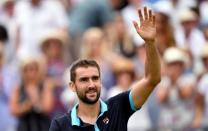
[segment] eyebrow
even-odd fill
[[[93,78],[91,79],[96,78],[100,78],[100,76],[98,75],[94,75],[89,77],[88,76],[84,76],[79,78],[79,80],[88,79]]]

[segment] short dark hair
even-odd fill
[[[70,78],[72,82],[75,82],[76,74],[76,69],[80,67],[96,67],[98,69],[99,75],[100,77],[100,68],[98,64],[95,60],[87,59],[80,59],[76,61],[71,64],[70,69]]]

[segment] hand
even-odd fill
[[[156,32],[155,17],[152,13],[152,10],[148,10],[147,7],[144,7],[144,17],[140,8],[138,11],[140,22],[140,27],[136,21],[133,21],[134,26],[138,34],[146,41],[154,41],[156,36]]]
[[[22,105],[22,111],[25,112],[29,112],[32,108],[32,104],[29,100],[25,100]]]

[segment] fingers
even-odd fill
[[[133,21],[134,26],[136,29],[137,31],[139,28],[139,26],[137,22],[135,21]]]
[[[145,6],[143,10],[144,12],[144,16],[142,13],[141,9],[138,9],[139,18],[141,23],[145,20],[151,21],[151,22],[155,23],[155,16],[153,14],[152,10],[148,10],[147,6],[146,8]]]
[[[144,7],[144,14],[145,20],[148,20],[148,14],[147,7]]]
[[[154,20],[152,20],[154,27],[156,23],[156,18],[154,14],[152,19]]]
[[[139,19],[140,19],[140,23],[142,23],[144,20],[141,9],[138,9]]]
[[[152,10],[149,10],[149,20],[153,21]]]

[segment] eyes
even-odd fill
[[[78,80],[81,82],[89,82],[90,80],[91,78],[91,80],[96,82],[96,81],[100,80],[100,77],[98,76],[93,76],[91,77],[82,77]]]

